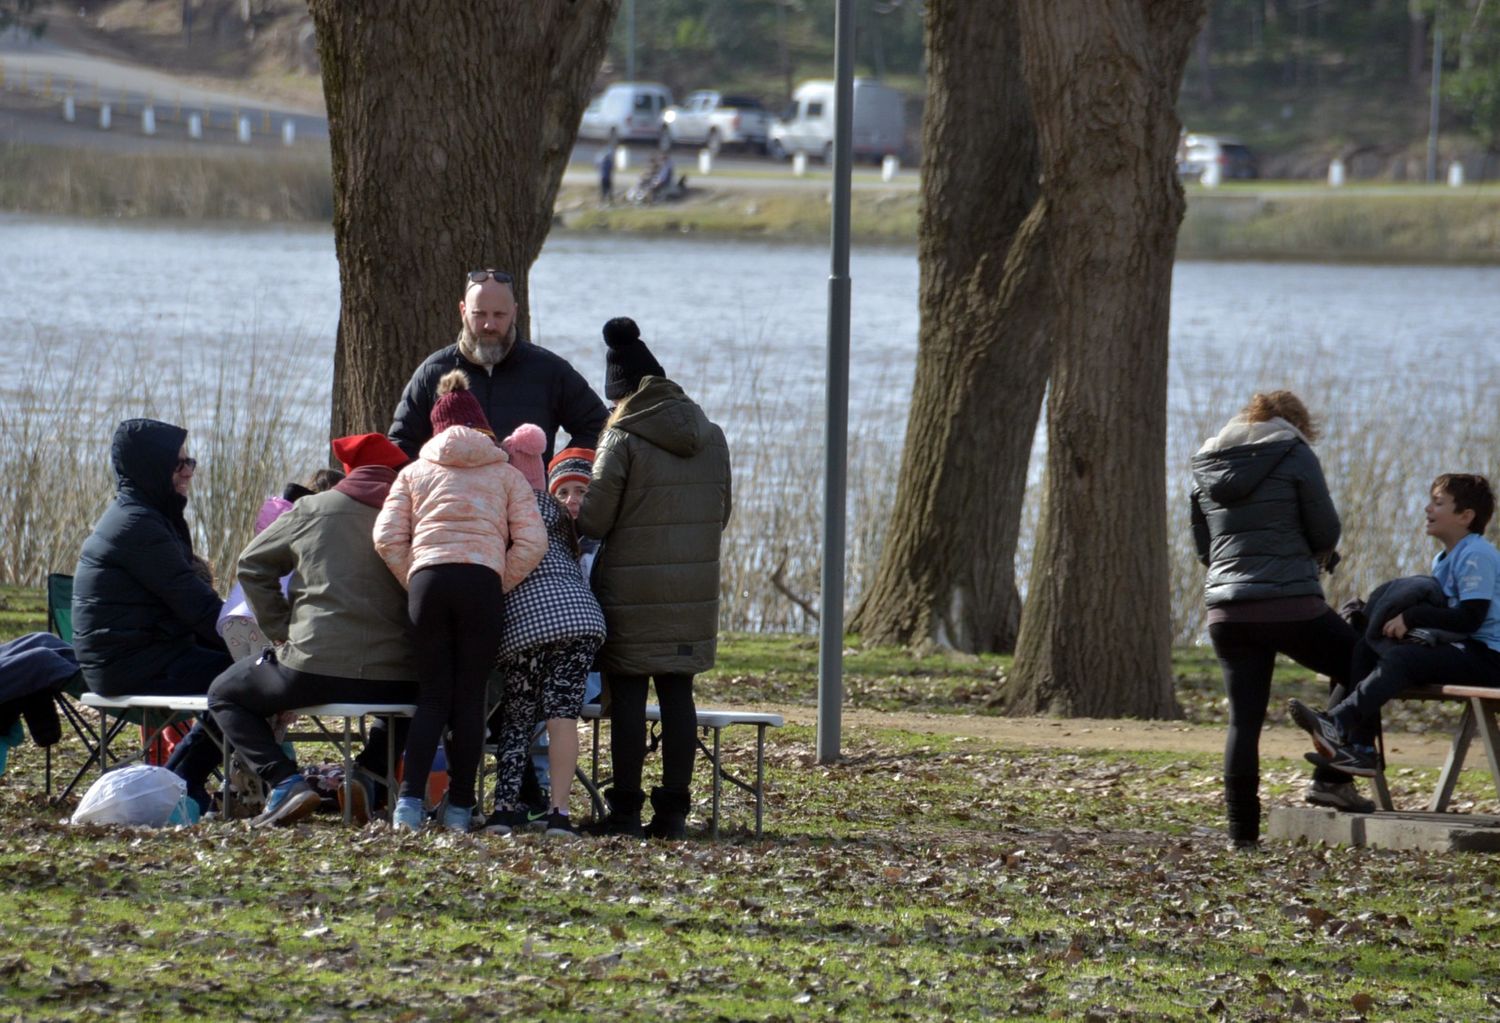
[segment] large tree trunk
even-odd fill
[[[1040,131],[1053,313],[1045,501],[1008,701],[1011,712],[1093,716],[1178,716],[1171,668],[1164,468],[1169,304],[1175,241],[1185,202],[1173,168],[1179,130],[1174,104],[1191,44],[1204,16],[1204,0],[1020,0],[1025,66]]]
[[[309,0],[317,31],[329,122],[335,195],[334,230],[341,280],[341,310],[335,357],[332,417],[333,435],[387,429],[401,389],[419,361],[457,336],[464,271],[497,266],[515,275],[522,332],[526,323],[527,274],[550,228],[555,197],[620,0],[574,0],[568,3],[498,0],[469,4],[422,0],[367,4],[345,0]]]
[[[1020,75],[1019,42],[1013,4],[981,5],[967,0],[928,0],[926,27],[929,93],[924,122],[923,206],[919,234],[921,328],[915,381],[895,505],[875,578],[850,624],[866,641],[917,644],[930,642],[967,651],[1012,649],[1021,609],[1013,568],[1029,457],[1046,380],[1047,362],[1041,271],[1044,251],[1037,206],[1039,157],[1030,101]]]

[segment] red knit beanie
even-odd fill
[[[546,436],[543,430],[535,424],[526,423],[521,425],[509,436],[501,442],[501,446],[509,456],[511,465],[520,471],[534,490],[547,491],[547,483],[541,455],[546,445]]]
[[[559,452],[548,465],[548,492],[555,496],[559,488],[569,482],[589,483],[591,479],[591,470],[595,454],[593,449],[570,447]]]
[[[493,437],[494,433],[478,400],[470,393],[468,376],[461,370],[455,369],[445,374],[440,378],[437,390],[438,397],[433,406],[430,417],[434,437],[455,424],[470,427]]]
[[[335,456],[341,463],[346,474],[351,473],[357,468],[372,465],[383,465],[398,470],[410,461],[403,451],[382,434],[372,433],[335,438],[332,442],[332,449]]]

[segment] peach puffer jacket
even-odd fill
[[[489,436],[464,426],[452,426],[423,444],[418,460],[401,469],[374,524],[373,537],[376,550],[403,585],[420,568],[441,564],[481,564],[499,573],[504,591],[510,591],[540,562],[548,543],[532,491],[522,474],[508,463],[508,456]]]

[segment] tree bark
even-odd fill
[[[1170,658],[1165,468],[1168,317],[1175,242],[1185,203],[1173,166],[1180,126],[1173,107],[1191,45],[1204,16],[1204,0],[1020,0],[1025,66],[1039,127],[1050,258],[1048,264],[1054,315],[1045,499],[1007,705],[1010,712],[1092,716],[1177,717]]]
[[[928,642],[965,651],[1011,650],[1021,614],[1014,565],[1027,468],[1047,373],[1046,321],[1040,269],[1044,264],[1043,215],[1037,204],[1039,157],[1030,100],[1020,74],[1020,46],[1013,4],[984,5],[965,0],[928,0],[925,23],[929,94],[924,116],[923,203],[919,233],[921,327],[915,379],[896,498],[876,575],[850,623],[865,641],[919,645]]]
[[[573,0],[567,4],[509,0],[462,4],[425,0],[370,4],[343,0],[309,0],[317,32],[329,123],[335,196],[334,229],[341,281],[341,309],[335,356],[331,427],[334,435],[387,429],[399,394],[418,362],[457,336],[464,271],[491,266],[515,275],[520,331],[527,329],[527,275],[550,229],[554,200],[619,0]]]

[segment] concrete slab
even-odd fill
[[[1467,814],[1387,812],[1366,815],[1350,814],[1322,808],[1288,806],[1271,809],[1268,837],[1282,841],[1401,850],[1440,852],[1500,852],[1500,817]]]

